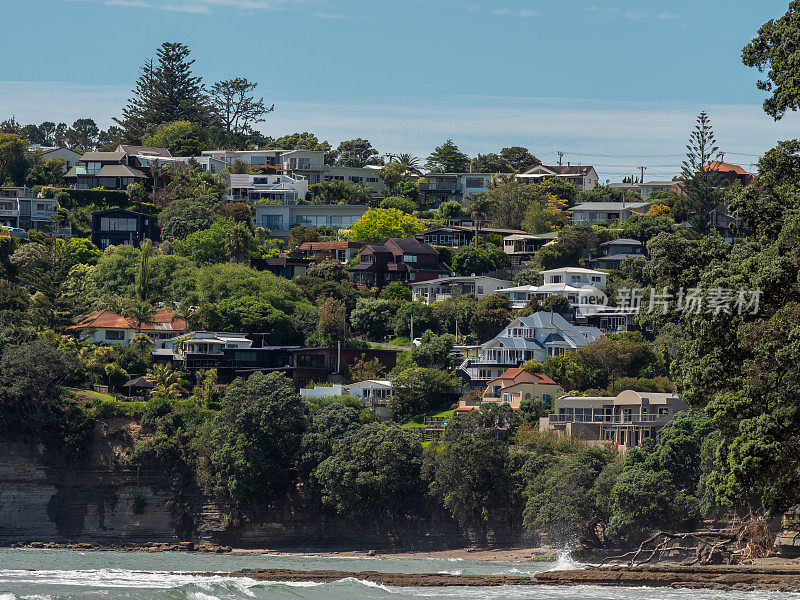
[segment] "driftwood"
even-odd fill
[[[692,565],[698,562],[709,564],[716,554],[723,552],[733,555],[735,549],[728,547],[732,544],[741,544],[742,538],[740,532],[714,531],[703,531],[684,533],[676,533],[664,531],[658,531],[642,542],[637,549],[619,555],[606,557],[598,566],[602,566],[608,562],[619,562],[625,560],[630,567],[647,564],[659,555],[669,552],[682,551],[695,551],[697,554],[695,558],[688,561],[684,561],[683,565]],[[680,545],[680,541],[689,539],[698,540],[694,546],[686,546]],[[705,558],[700,556],[702,548],[708,548]],[[643,553],[648,553],[644,560],[638,560]],[[656,544],[651,548],[646,547],[651,544]],[[708,538],[716,539],[712,543]],[[678,540],[678,545],[673,544]]]

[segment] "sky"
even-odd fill
[[[0,53],[0,119],[13,115],[21,122],[71,121],[89,116],[106,128],[123,107],[141,66],[163,41],[180,41],[191,47],[195,70],[208,83],[241,75],[259,83],[258,93],[276,109],[258,129],[274,137],[297,131],[310,131],[336,145],[343,139],[367,137],[380,152],[407,152],[425,158],[435,146],[450,137],[468,154],[495,152],[509,145],[524,145],[549,165],[564,151],[564,162],[595,165],[601,180],[617,181],[644,166],[646,180],[669,179],[678,172],[689,133],[700,110],[708,111],[726,160],[749,168],[775,141],[800,137],[800,115],[790,114],[777,124],[760,109],[765,95],[754,86],[759,73],[740,64],[740,52],[762,23],[785,13],[788,0],[676,0],[656,2],[648,0],[215,0],[3,0],[4,52]]]

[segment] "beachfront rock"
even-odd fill
[[[796,505],[784,513],[781,524],[781,530],[776,537],[775,542],[775,549],[781,556],[794,558],[795,557],[800,557],[800,505]]]

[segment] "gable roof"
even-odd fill
[[[69,330],[100,329],[136,329],[137,325],[134,319],[126,318],[107,309],[102,309],[84,319],[78,323],[67,328]],[[172,311],[162,309],[152,314],[146,322],[141,322],[140,331],[187,331],[186,321],[176,317]]]
[[[641,241],[629,238],[618,238],[609,241],[601,243],[600,246],[627,245],[643,246]]]
[[[87,317],[78,323],[66,329],[71,330],[92,329],[99,328],[128,329],[132,328],[130,322],[123,317],[107,309],[103,309]]]
[[[81,156],[81,161],[98,161],[119,162],[125,157],[125,153],[120,151],[112,152],[100,152],[90,151]]]
[[[173,157],[172,156],[168,149],[163,148],[127,145],[118,145],[117,151],[125,154],[126,155],[135,155],[139,154],[151,156],[161,156],[167,158]]]
[[[579,204],[567,209],[569,211],[575,212],[592,211],[614,211],[628,209],[641,209],[648,208],[653,204],[650,202],[588,202]]]
[[[438,256],[438,252],[430,245],[419,241],[412,237],[408,238],[389,238],[384,245],[388,249],[393,246],[402,253],[417,254],[429,254]]]
[[[734,173],[738,175],[747,175],[752,176],[753,174],[747,171],[740,166],[719,161],[713,161],[703,168],[709,171],[717,171],[721,173]]]

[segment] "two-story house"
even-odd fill
[[[559,179],[571,183],[579,190],[589,190],[593,188],[597,185],[599,180],[598,175],[593,166],[589,165],[572,165],[569,163],[566,165],[539,165],[528,170],[524,173],[515,176],[518,180],[528,183],[538,183],[550,179]]]
[[[154,180],[153,163],[161,159],[168,159],[172,157],[167,149],[140,146],[120,145],[112,152],[104,152],[94,151],[85,153],[80,159],[79,164],[68,170],[64,177],[72,181],[78,189],[88,189],[100,187],[115,190],[124,190],[132,183],[136,182],[145,184],[148,189],[161,187],[163,183],[157,175]]]
[[[629,257],[634,257],[641,256],[644,252],[645,247],[643,243],[637,240],[628,238],[620,238],[606,242],[600,244],[601,251],[601,255],[593,258],[588,261],[592,267],[612,270],[618,269],[622,261]]]
[[[262,167],[265,171],[288,175],[296,179],[306,179],[309,184],[319,183],[325,170],[324,160],[325,156],[325,151],[299,150],[271,149],[267,150],[216,150],[202,151],[203,155],[210,156],[224,161],[226,165],[231,166],[238,160],[257,167]]]
[[[308,179],[296,179],[289,176],[280,174],[276,175],[226,174],[226,180],[228,185],[227,202],[248,202],[253,205],[257,204],[294,205],[299,200],[305,200],[308,190]]]
[[[416,236],[419,240],[427,244],[451,247],[456,249],[473,244],[474,244],[475,230],[474,226],[450,225],[430,229],[421,233]],[[524,232],[520,230],[485,227],[481,226],[478,231],[479,240],[489,235],[496,235],[503,239],[518,234],[523,234]]]
[[[516,318],[494,338],[480,346],[480,358],[466,358],[458,370],[474,385],[480,385],[500,375],[509,368],[517,367],[522,363],[529,360],[544,362],[548,356],[557,356],[574,353],[578,349],[602,337],[602,333],[598,328],[573,325],[557,313],[540,311],[529,316]]]
[[[376,287],[381,288],[387,284],[396,281],[409,285],[414,282],[431,280],[449,276],[451,272],[450,267],[439,260],[438,252],[431,246],[412,238],[390,238],[383,244],[367,244],[359,253],[359,264],[348,269],[351,282],[359,287],[366,288]]]
[[[54,230],[53,218],[56,214],[59,207],[58,201],[53,198],[44,198],[41,193],[36,194],[27,187],[0,187],[0,224],[15,228],[19,228],[24,230],[53,231],[59,235],[68,235],[70,229],[62,230],[58,229]]]
[[[358,221],[370,208],[364,205],[332,205],[298,204],[286,199],[283,204],[254,204],[253,209],[255,225],[263,227],[269,230],[273,236],[288,237],[292,226],[327,227],[335,231],[348,228]],[[286,194],[293,194],[287,189]]]
[[[437,205],[450,200],[455,200],[462,203],[467,201],[469,197],[475,194],[487,192],[490,186],[492,179],[496,174],[490,173],[428,173],[423,176],[419,183],[420,193],[420,203]]]
[[[325,260],[336,260],[344,264],[348,263],[359,254],[366,244],[362,242],[354,242],[342,240],[332,241],[303,242],[299,247],[300,252],[306,259],[312,259],[317,262],[321,262]]]
[[[381,167],[369,165],[364,167],[356,167],[326,166],[323,176],[323,181],[327,182],[334,181],[338,181],[358,185],[364,185],[371,189],[374,196],[380,196],[386,189],[386,185],[379,175]]]
[[[153,241],[159,241],[160,233],[156,216],[119,208],[113,208],[92,213],[92,242],[101,250],[113,245],[132,245],[137,247],[146,239]]]
[[[527,285],[503,288],[497,292],[510,296],[512,308],[522,308],[533,298],[543,301],[554,294],[566,297],[572,307],[589,304],[594,305],[605,305],[607,299],[603,291],[606,287],[607,274],[599,271],[577,267],[565,267],[561,268],[542,271],[544,284],[540,286]]]
[[[518,411],[523,400],[530,400],[537,399],[547,406],[551,406],[554,399],[564,394],[563,388],[549,377],[540,373],[535,373],[519,368],[510,368],[496,378],[489,381],[479,400],[463,399],[459,401],[458,413],[464,413],[488,403],[505,404]]]
[[[512,267],[519,267],[523,262],[532,260],[535,254],[543,247],[547,244],[552,242],[558,238],[559,232],[554,231],[537,234],[530,234],[522,232],[517,233],[503,237],[503,248],[505,253],[509,256]]]
[[[675,393],[645,392],[626,390],[613,397],[599,397],[566,395],[555,399],[553,403],[553,412],[549,417],[541,417],[539,427],[542,431],[549,430],[597,444],[606,443],[615,446],[623,452],[632,447],[640,445],[644,440],[654,438],[658,430],[666,424],[679,412],[689,409]]]

